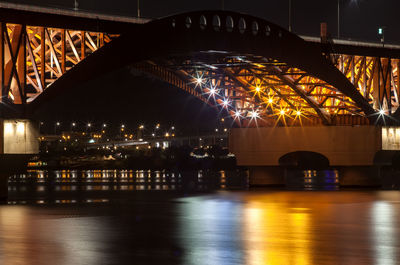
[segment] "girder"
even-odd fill
[[[116,36],[103,33],[81,31],[20,25],[16,24],[1,23],[1,36],[2,42],[0,42],[2,58],[1,63],[4,74],[1,85],[2,89],[1,98],[2,102],[11,102],[15,104],[24,104],[30,102],[66,72],[85,58],[85,55],[92,53]]]

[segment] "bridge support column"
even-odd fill
[[[21,172],[25,173],[28,159],[39,151],[39,133],[37,123],[24,119],[0,119],[0,202],[6,200],[8,195],[8,179],[10,175]]]
[[[338,170],[340,186],[380,186],[379,170],[374,166],[374,157],[377,151],[382,149],[381,128],[373,126],[322,126],[306,127],[241,128],[232,129],[229,138],[229,150],[236,155],[238,165],[250,168],[250,185],[270,185],[285,184],[285,167],[307,170],[326,170],[334,169]],[[316,165],[304,166],[299,165],[308,156],[301,156],[287,164],[280,164],[280,159],[294,153],[315,153],[328,159],[321,169],[322,163],[317,161]],[[316,179],[325,179],[318,173]]]

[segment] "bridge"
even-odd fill
[[[343,41],[331,41],[323,36],[319,39],[298,36],[277,25],[260,18],[228,11],[209,11],[193,12],[152,20],[116,18],[73,11],[57,11],[26,6],[1,4],[0,8],[1,26],[0,42],[1,100],[3,117],[29,117],[48,101],[66,92],[79,94],[75,87],[77,83],[83,83],[116,69],[131,65],[139,71],[151,75],[185,91],[224,113],[236,124],[230,136],[230,145],[238,160],[238,164],[258,168],[279,166],[279,155],[299,151],[313,151],[327,156],[333,166],[349,166],[339,161],[354,161],[353,156],[361,156],[354,165],[368,167],[374,165],[375,154],[383,148],[382,135],[384,131],[397,137],[395,127],[384,130],[377,126],[398,125],[400,116],[399,100],[400,88],[400,46]],[[281,139],[285,132],[291,143]],[[272,143],[283,143],[274,148]],[[366,145],[369,153],[364,156]],[[341,158],[336,160],[328,154]],[[262,159],[252,159],[260,155]],[[337,142],[338,137],[345,140]],[[321,146],[320,141],[328,144]]]

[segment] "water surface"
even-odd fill
[[[234,191],[224,190],[205,192],[178,190],[122,190],[100,191],[80,192],[79,199],[74,191],[52,192],[51,199],[47,199],[46,190],[41,192],[39,198],[26,199],[21,193],[15,194],[11,191],[9,205],[0,206],[0,264],[14,265],[39,264],[89,264],[242,264],[377,264],[394,265],[400,263],[400,191],[344,191],[322,192],[270,190],[263,189]],[[30,192],[28,197],[37,194]]]

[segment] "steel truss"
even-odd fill
[[[240,126],[306,125],[313,124],[338,125],[369,124],[369,120],[358,105],[350,98],[328,83],[304,71],[279,60],[252,55],[247,55],[225,52],[207,51],[188,55],[176,55],[172,57],[158,58],[135,64],[135,68],[154,76],[184,90],[226,113]],[[22,104],[30,103],[66,72],[117,36],[104,33],[20,25],[16,24],[0,23],[0,66],[1,102],[5,103]],[[400,60],[396,59],[338,54],[332,54],[331,61],[353,85],[375,110],[389,115],[400,112],[399,104],[400,84],[399,72]]]
[[[184,86],[177,85],[188,91],[187,85],[192,87],[191,93],[204,101],[219,107],[223,110],[242,126],[327,124],[368,124],[368,120],[364,117],[359,108],[352,100],[327,83],[314,77],[299,69],[291,67],[282,62],[276,60],[250,56],[243,56],[231,54],[222,56],[208,53],[208,57],[201,54],[187,58],[169,58],[162,60],[147,62],[147,69],[153,65],[151,72],[158,71],[156,75],[160,78],[160,73],[164,71],[175,73],[175,77],[184,80]],[[134,67],[142,70],[146,69],[143,63]],[[162,80],[172,83],[167,77]]]
[[[0,39],[0,78],[1,89],[0,93],[2,102],[17,104],[25,104],[32,101],[49,86],[59,78],[67,71],[108,42],[110,42],[115,35],[110,35],[103,33],[40,27],[4,23],[0,23],[1,30]]]
[[[315,124],[338,125],[360,125],[369,124],[369,120],[352,99],[346,96],[333,86],[299,69],[291,67],[284,63],[276,60],[257,57],[228,54],[221,55],[217,54],[204,53],[188,58],[170,58],[162,60],[147,62],[148,66],[153,65],[158,67],[160,72],[165,71],[172,73],[180,73],[174,77],[184,80],[184,86],[176,85],[207,102],[223,109],[239,124],[243,126],[264,125],[298,125]],[[336,66],[348,79],[374,109],[389,116],[399,109],[400,82],[399,73],[400,60],[396,59],[346,55],[340,54],[332,57]],[[168,79],[160,78],[166,81],[172,83]],[[193,89],[188,89],[188,84]],[[178,81],[172,81],[175,85]]]
[[[398,109],[399,105],[400,80],[399,75],[400,59],[383,58],[375,57],[358,56],[337,54],[331,58],[337,58],[332,61],[337,67],[351,82],[369,103],[373,106],[375,110],[382,110],[387,114],[392,114]]]

